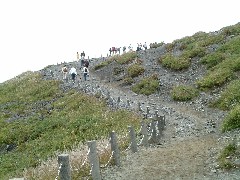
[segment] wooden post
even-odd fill
[[[162,130],[164,130],[166,125],[165,118],[165,116],[163,115],[161,116],[160,117]]]
[[[138,103],[138,109],[136,110],[141,111],[142,111],[141,107],[141,103],[139,101]]]
[[[151,130],[150,128],[151,134],[151,135],[148,141],[150,143],[157,143],[157,135],[156,128],[156,124],[153,118],[151,124]]]
[[[118,97],[117,102],[119,104],[121,100],[120,101],[120,97]]]
[[[93,180],[101,180],[100,168],[99,163],[99,158],[97,154],[96,145],[96,141],[88,141],[87,144],[88,144],[88,148],[90,149],[89,155],[87,156],[89,156],[89,160],[91,168],[91,173]]]
[[[127,99],[127,107],[130,107],[130,101],[131,100]]]
[[[136,137],[134,129],[132,126],[128,126],[130,139],[130,147],[133,153],[137,152],[138,151],[137,146]]]
[[[113,154],[113,160],[115,165],[119,166],[121,165],[120,158],[120,152],[118,147],[116,134],[113,130],[110,134],[110,138],[111,150]]]
[[[70,166],[69,155],[67,154],[62,154],[58,156],[58,162],[60,169],[59,176],[61,180],[71,180],[71,173]]]
[[[147,147],[149,146],[148,139],[148,133],[146,125],[147,124],[143,121],[142,120],[140,132],[143,136],[142,141],[141,139],[140,145],[144,145],[142,146]]]
[[[146,107],[146,111],[147,117],[149,115],[150,111],[149,107],[150,108],[149,106]]]

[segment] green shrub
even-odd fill
[[[185,59],[190,58],[198,57],[202,57],[205,56],[206,52],[205,53],[205,48],[201,47],[196,47],[190,50],[185,50],[181,56],[182,57]]]
[[[132,77],[133,78],[138,76],[144,73],[144,67],[140,65],[136,64],[132,64],[134,65],[130,65],[127,70],[128,76]]]
[[[132,77],[127,77],[123,79],[123,84],[126,85],[130,85],[134,83],[134,81]]]
[[[159,82],[157,77],[154,75],[143,79],[138,83],[132,87],[132,91],[138,94],[150,95],[154,93],[158,90],[159,86]]]
[[[169,53],[165,55],[160,58],[158,62],[162,64],[165,67],[169,68],[173,70],[178,70],[187,69],[190,65],[190,60],[189,58],[177,57],[173,56],[173,55]]]
[[[121,55],[115,55],[110,58],[110,59],[115,61],[120,64],[128,64],[130,63],[137,58],[137,53],[133,51],[132,52],[128,52]]]
[[[216,69],[213,71],[209,71],[207,75],[201,79],[196,82],[199,88],[203,90],[203,89],[207,89],[220,86],[224,84],[226,82],[230,80],[233,76],[233,72],[228,68],[218,68],[220,69]]]
[[[225,118],[222,126],[222,130],[223,132],[228,131],[235,129],[240,128],[240,106],[239,104],[235,106],[229,113]]]
[[[174,100],[179,101],[186,101],[191,100],[199,94],[198,90],[191,86],[181,85],[177,86],[176,86],[172,89],[171,94],[171,96]]]
[[[160,47],[165,43],[163,42],[159,43],[155,42],[154,43],[150,43],[150,48],[155,48]]]
[[[214,102],[211,104],[215,107],[217,107],[224,110],[229,110],[233,108],[236,105],[240,103],[240,80],[235,80],[231,82],[230,83],[222,93],[221,93],[219,98]]]
[[[109,60],[104,61],[99,64],[97,64],[94,68],[94,70],[98,70],[109,65],[109,64],[113,61],[109,59]]]
[[[239,55],[240,53],[240,37],[238,36],[234,38],[233,38],[227,42],[217,49],[217,52],[221,52],[230,55],[228,56],[237,55],[235,54]]]
[[[234,161],[233,163],[231,160],[232,159],[226,159],[229,157],[235,157],[233,156],[237,155],[237,148],[236,144],[232,143],[228,145],[223,149],[223,150],[220,155],[219,154],[218,160],[220,167],[220,168],[229,170],[233,168],[234,167],[235,167]]]
[[[225,27],[221,29],[221,35],[227,36],[234,35],[240,35],[240,24],[239,23],[237,24]]]
[[[206,65],[208,67],[206,68],[211,68],[222,62],[226,57],[224,53],[216,52],[215,53],[209,54],[205,56],[201,59],[201,63]]]

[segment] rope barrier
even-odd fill
[[[81,168],[84,166],[87,161],[89,153],[90,153],[90,149],[88,149],[88,151],[87,155],[85,159],[80,167]]]
[[[109,165],[111,160],[112,160],[114,152],[113,150],[111,154],[111,155],[108,161],[105,165],[99,167],[104,168],[105,168]]]
[[[58,176],[59,177],[62,166],[62,163],[60,163],[60,165],[58,169],[58,173],[55,179],[56,180],[58,180]]]

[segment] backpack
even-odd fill
[[[86,67],[84,71],[87,73],[88,72],[87,69]]]
[[[67,72],[67,68],[65,66],[63,69],[63,72]]]

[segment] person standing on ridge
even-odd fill
[[[78,62],[80,58],[79,57],[79,53],[77,51],[77,60]]]

